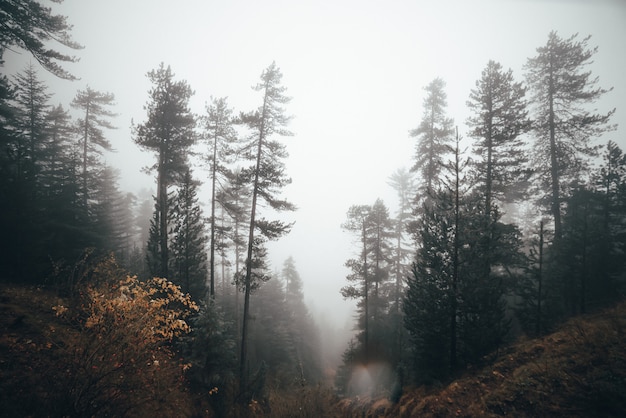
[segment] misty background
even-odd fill
[[[140,195],[155,192],[155,176],[141,172],[155,161],[153,154],[141,150],[132,142],[131,123],[143,122],[150,83],[145,74],[162,63],[170,65],[177,79],[186,80],[195,92],[190,101],[192,111],[201,115],[209,98],[226,96],[234,109],[250,109],[257,105],[256,93],[252,89],[262,69],[275,60],[283,74],[283,83],[291,99],[286,112],[294,117],[289,126],[294,136],[284,140],[290,155],[285,166],[293,181],[282,193],[299,208],[283,217],[296,223],[291,233],[268,247],[272,270],[280,270],[285,259],[292,255],[303,282],[306,301],[317,319],[341,329],[352,328],[354,303],[342,299],[339,289],[346,284],[344,262],[355,254],[354,239],[340,228],[352,204],[371,204],[380,197],[395,214],[397,196],[386,180],[396,169],[413,165],[415,142],[408,132],[419,124],[425,94],[423,87],[438,76],[447,83],[448,113],[465,137],[468,95],[489,59],[495,59],[522,80],[522,67],[553,29],[562,37],[591,35],[590,46],[600,46],[590,70],[600,79],[600,86],[614,89],[601,99],[600,113],[617,107],[611,121],[619,126],[597,142],[605,143],[609,138],[624,148],[626,119],[626,4],[622,1],[388,1],[352,1],[330,2],[308,1],[183,1],[175,3],[160,0],[108,1],[65,0],[62,4],[51,4],[54,13],[66,15],[73,26],[72,37],[85,48],[74,52],[81,61],[64,66],[80,80],[63,81],[39,69],[38,74],[54,94],[50,103],[68,105],[79,89],[90,88],[115,94],[115,118],[110,120],[118,129],[105,131],[116,152],[105,154],[106,163],[121,170],[120,189]],[[6,50],[2,71],[13,75],[34,61],[27,52]],[[208,180],[208,171],[197,158],[193,168],[199,180]],[[206,185],[200,199],[208,204]]]

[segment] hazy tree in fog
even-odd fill
[[[389,298],[394,296],[389,286],[390,274],[393,267],[394,240],[394,227],[387,208],[382,199],[377,199],[371,207],[368,223],[367,245],[370,249],[372,266],[371,265],[373,283],[372,296],[370,300],[370,314],[373,327],[371,328],[375,333],[376,343],[382,346],[387,344],[382,337],[384,331],[389,325],[385,323],[388,318],[388,312]]]
[[[274,62],[261,74],[261,81],[253,89],[261,92],[263,96],[262,105],[255,111],[241,115],[241,119],[250,129],[251,134],[245,142],[241,151],[243,155],[253,161],[253,165],[243,171],[244,178],[248,178],[252,186],[252,195],[245,277],[243,281],[244,293],[244,303],[240,363],[240,381],[242,393],[247,389],[247,374],[246,369],[250,295],[254,281],[262,280],[264,275],[261,269],[264,263],[263,257],[264,251],[262,247],[265,239],[276,239],[289,232],[291,225],[280,221],[270,221],[257,217],[257,204],[259,198],[276,211],[295,210],[294,206],[287,201],[279,198],[278,194],[282,188],[291,182],[284,172],[284,163],[287,153],[283,144],[271,138],[275,136],[289,136],[293,134],[285,128],[290,119],[285,113],[284,107],[291,99],[285,95],[286,88],[281,85],[282,73]]]
[[[46,115],[45,134],[47,138],[46,146],[47,152],[43,155],[42,168],[42,174],[44,181],[47,185],[48,193],[52,193],[50,190],[56,185],[58,186],[61,181],[63,171],[71,154],[69,150],[73,132],[71,118],[68,111],[60,104],[50,108]]]
[[[151,223],[154,213],[154,199],[152,193],[146,189],[142,189],[138,195],[134,207],[133,225],[132,229],[134,233],[132,241],[131,259],[128,267],[130,274],[136,274],[141,279],[147,279],[149,275],[148,268],[148,253],[147,248],[150,235]]]
[[[108,109],[113,105],[114,95],[111,93],[104,93],[93,90],[88,86],[85,90],[79,90],[71,103],[72,107],[82,110],[85,114],[82,118],[77,120],[77,127],[80,137],[82,153],[82,175],[84,199],[87,203],[89,196],[88,171],[88,166],[95,164],[95,160],[89,159],[94,154],[100,154],[102,149],[108,151],[113,151],[112,144],[106,138],[103,129],[116,129],[108,119],[117,115]]]
[[[157,171],[157,189],[153,233],[158,239],[159,258],[158,263],[158,275],[165,277],[169,277],[168,222],[171,206],[169,195],[169,187],[182,179],[187,168],[187,157],[189,148],[195,143],[195,119],[189,108],[189,100],[193,93],[186,81],[174,81],[174,75],[168,65],[167,69],[162,62],[158,69],[150,71],[147,76],[153,85],[149,93],[150,99],[144,108],[147,112],[147,121],[134,127],[134,142],[142,147],[155,152],[158,161],[149,169]]]
[[[304,305],[303,284],[299,274],[295,266],[295,262],[291,256],[284,261],[281,274],[285,284],[285,292],[287,304],[294,313],[299,309],[305,307]],[[301,315],[301,312],[297,313]]]
[[[473,148],[476,159],[473,165],[479,192],[484,194],[484,232],[482,230],[483,274],[487,282],[492,272],[493,264],[495,234],[497,217],[499,213],[497,203],[518,200],[524,195],[526,175],[525,165],[526,161],[520,136],[530,128],[530,122],[527,116],[526,103],[524,99],[525,91],[521,84],[514,81],[512,71],[504,71],[499,63],[489,61],[475,87],[471,92],[467,104],[473,114],[467,120],[470,129],[470,135],[476,139]]]
[[[303,283],[301,278],[296,268],[294,259],[291,256],[284,261],[281,275],[285,283],[285,298],[289,317],[289,328],[290,338],[293,342],[295,352],[296,366],[298,373],[298,379],[302,385],[307,381],[311,382],[321,377],[321,369],[319,351],[319,332],[304,302]]]
[[[363,331],[363,345],[365,349],[365,357],[367,360],[368,355],[367,351],[369,346],[369,304],[371,281],[371,263],[369,255],[370,251],[367,245],[367,222],[369,214],[371,210],[371,206],[367,205],[355,205],[350,207],[347,213],[347,220],[342,225],[343,229],[357,236],[360,248],[358,258],[347,260],[345,265],[352,271],[346,278],[351,284],[342,288],[341,293],[345,299],[358,299],[358,307],[362,313],[363,323],[362,327]]]
[[[19,221],[24,226],[40,222],[38,210],[42,203],[37,200],[42,196],[36,196],[41,192],[40,175],[42,164],[43,154],[47,152],[46,115],[49,106],[48,102],[51,96],[46,85],[39,78],[34,66],[31,64],[15,76],[15,102],[17,135],[10,150],[15,166],[15,172],[14,179],[17,193],[14,199],[17,212],[23,219]],[[16,236],[18,247],[20,241],[26,237]],[[25,230],[21,235],[28,234]]]
[[[359,257],[347,261],[346,266],[352,271],[346,278],[351,284],[342,288],[341,293],[344,298],[356,299],[360,314],[358,328],[363,331],[360,337],[364,360],[367,364],[375,356],[379,359],[388,348],[385,339],[386,328],[387,328],[389,296],[393,294],[387,286],[393,257],[393,225],[387,209],[382,200],[378,199],[373,205],[357,205],[349,208],[346,222],[342,225],[343,229],[358,236],[359,248]]]
[[[503,298],[508,271],[517,268],[519,264],[519,233],[515,227],[498,223],[500,215],[496,210],[492,215],[494,225],[490,228],[486,222],[484,207],[484,196],[471,190],[464,179],[468,161],[461,159],[458,134],[456,144],[452,151],[453,159],[446,164],[446,172],[430,203],[424,205],[423,215],[418,222],[418,241],[422,243],[418,250],[404,301],[405,325],[410,336],[418,378],[427,380],[444,376],[451,370],[457,369],[460,361],[465,363],[475,361],[498,345],[507,331]],[[484,260],[486,256],[485,234],[491,234],[492,244],[489,257],[493,270],[486,276],[484,269]]]
[[[546,296],[547,290],[546,281],[547,249],[549,242],[548,234],[544,227],[544,220],[541,220],[538,229],[534,231],[529,241],[528,260],[526,267],[526,273],[517,285],[515,289],[516,293],[520,296],[520,300],[515,308],[518,317],[524,330],[529,333],[533,333],[538,336],[545,330],[546,302]]]
[[[415,163],[410,171],[420,173],[420,192],[423,199],[428,199],[428,195],[436,188],[443,159],[447,151],[446,145],[450,143],[454,132],[453,119],[446,117],[447,96],[444,90],[446,83],[440,78],[436,78],[424,88],[426,95],[423,101],[423,114],[422,119],[418,127],[410,131],[410,135],[417,139],[415,158]]]
[[[42,154],[46,152],[47,147],[46,122],[46,116],[49,106],[48,102],[51,96],[46,85],[39,78],[34,66],[31,64],[15,76],[16,96],[16,103],[18,111],[17,125],[24,142],[19,141],[15,150],[15,157],[17,164],[17,180],[19,184],[23,180],[32,181],[35,187],[38,182],[38,177],[41,165]]]
[[[56,260],[61,259],[74,260],[83,252],[84,248],[95,245],[89,209],[85,203],[81,183],[81,161],[79,153],[75,150],[75,130],[68,111],[59,105],[50,109],[46,117],[47,121],[46,130],[47,141],[46,145],[47,151],[44,156],[42,174],[45,215],[45,227],[47,239],[45,245],[49,252],[49,258]]]
[[[609,141],[604,157],[604,163],[599,172],[597,186],[604,194],[603,209],[603,233],[606,238],[601,249],[602,280],[605,284],[604,288],[609,299],[622,292],[626,284],[626,278],[623,277],[623,273],[626,269],[626,262],[621,255],[626,247],[626,155],[620,147],[613,141]]]
[[[565,315],[585,313],[590,306],[604,306],[615,301],[618,295],[623,294],[626,285],[623,275],[625,264],[623,254],[626,243],[626,161],[621,150],[615,143],[609,142],[602,167],[597,172],[593,183],[578,186],[566,202],[566,209],[563,215],[563,240],[556,249],[556,257],[560,268],[552,274],[557,278]]]
[[[118,189],[119,171],[105,165],[99,172],[94,187],[94,201],[92,205],[95,233],[98,238],[98,247],[103,251],[116,253],[116,260],[123,265],[127,265],[130,248],[129,238],[133,228],[132,205],[133,196],[123,193]]]
[[[199,184],[192,176],[191,172],[188,168],[183,178],[175,199],[172,215],[173,236],[172,240],[171,273],[173,281],[180,285],[184,293],[188,293],[196,300],[201,300],[206,291],[206,278],[207,274],[206,263],[206,233],[204,225],[204,220],[197,195],[197,188]]]
[[[73,49],[83,48],[71,39],[70,34],[71,27],[65,16],[52,14],[51,8],[42,6],[41,2],[32,0],[22,0],[20,1],[3,1],[0,5],[0,42],[0,59],[4,49],[12,49],[16,47],[29,51],[33,56],[45,69],[58,77],[66,79],[74,79],[76,78],[60,66],[58,62],[76,62],[76,58],[49,48],[48,43],[52,40],[57,42],[66,47]]]
[[[37,239],[42,218],[38,179],[40,153],[45,150],[44,144],[45,115],[49,97],[46,85],[40,81],[34,68],[30,66],[16,76],[13,86],[7,78],[3,78],[5,85],[2,92],[5,96],[2,101],[3,129],[1,141],[2,183],[2,191],[1,195],[3,203],[0,218],[4,225],[3,235],[7,241],[3,246],[6,250],[6,261],[13,266],[19,276],[25,276],[26,265],[34,263],[33,255],[40,252],[40,243]]]
[[[402,354],[403,336],[404,330],[402,316],[401,303],[404,296],[404,283],[410,271],[411,260],[415,250],[408,245],[409,225],[413,218],[413,203],[415,195],[416,187],[414,176],[404,168],[396,170],[390,177],[388,183],[396,191],[398,199],[398,209],[394,220],[395,238],[395,247],[393,253],[393,265],[392,269],[394,277],[394,286],[390,301],[392,302],[391,321],[395,333],[394,344],[394,357],[397,361]]]
[[[485,213],[490,216],[494,201],[508,201],[519,195],[526,160],[520,136],[530,128],[530,122],[527,116],[526,103],[524,99],[525,91],[521,84],[515,82],[511,70],[504,71],[499,63],[490,60],[471,93],[467,105],[473,114],[467,120],[471,136],[476,139],[473,150],[477,157],[475,164],[480,188],[485,197]]]
[[[408,278],[408,284],[403,305],[404,323],[410,337],[414,364],[417,374],[414,378],[425,381],[446,373],[450,365],[450,352],[457,347],[451,348],[451,316],[454,311],[453,301],[456,297],[452,279],[451,255],[454,251],[454,217],[450,215],[454,204],[453,195],[441,192],[433,194],[432,205],[424,205],[422,215],[418,221],[417,232],[421,245],[418,249],[415,262]]]
[[[215,294],[215,270],[216,234],[217,223],[216,214],[217,198],[218,188],[224,187],[224,179],[228,171],[226,164],[230,158],[233,151],[232,147],[237,140],[237,135],[233,126],[234,122],[233,111],[228,106],[226,98],[212,98],[211,104],[207,104],[206,110],[207,114],[204,116],[203,121],[205,128],[205,137],[208,147],[206,158],[209,164],[211,184],[211,219],[209,269],[210,273],[210,294],[213,298]]]
[[[220,247],[220,251],[225,250],[227,246],[231,246],[233,259],[231,263],[234,268],[236,290],[234,294],[234,316],[238,334],[240,334],[240,302],[239,291],[241,287],[245,288],[243,277],[245,277],[245,271],[241,266],[245,266],[246,244],[246,238],[249,231],[249,221],[251,198],[250,186],[240,168],[236,168],[228,172],[223,189],[216,196],[226,215],[225,225],[217,230],[218,236],[216,241]]]
[[[537,48],[537,56],[529,59],[525,65],[527,82],[531,90],[534,107],[534,129],[536,133],[536,143],[534,155],[538,172],[554,221],[555,241],[562,237],[561,215],[563,198],[568,196],[571,183],[588,170],[588,158],[597,155],[597,148],[590,143],[590,139],[601,134],[611,128],[607,124],[614,110],[604,114],[594,113],[588,110],[590,105],[603,96],[608,90],[597,87],[598,78],[592,76],[591,71],[586,70],[598,48],[588,48],[589,36],[579,41],[576,34],[563,40],[554,31],[549,34],[547,45]]]

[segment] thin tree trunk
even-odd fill
[[[252,274],[252,261],[254,245],[254,233],[258,190],[259,176],[264,136],[267,98],[267,86],[266,86],[261,117],[261,124],[259,130],[259,135],[257,149],[255,174],[254,177],[251,210],[250,224],[248,240],[248,247],[246,263],[246,273],[244,285],[244,304],[240,361],[240,394],[243,394],[247,388],[247,347],[248,343],[247,339],[249,320],[249,309]]]
[[[587,257],[588,235],[588,207],[589,203],[585,201],[583,214],[584,218],[583,231],[582,254],[582,258],[581,262],[582,266],[581,271],[581,282],[580,305],[580,313],[582,314],[586,313],[586,303],[587,269]]]
[[[364,277],[364,321],[364,334],[365,356],[365,363],[368,364],[369,362],[369,283],[367,263],[366,231],[365,224],[365,220],[363,220],[362,229],[363,253]]]
[[[542,311],[541,313],[542,294],[542,290],[543,282],[542,284],[543,264],[543,256],[544,234],[544,225],[543,220],[540,223],[539,250],[538,282],[537,310],[536,327],[536,334],[540,336],[541,328],[541,319]]]
[[[456,138],[455,163],[455,207],[454,211],[455,215],[454,236],[453,261],[452,293],[451,298],[450,327],[450,366],[451,370],[455,370],[457,366],[457,294],[458,276],[459,258],[458,251],[460,243],[459,238],[460,208],[460,201],[459,194],[460,184],[459,148],[458,129],[457,127]]]
[[[83,154],[83,168],[82,172],[83,178],[83,183],[84,203],[86,209],[88,203],[87,180],[87,163],[88,141],[88,130],[89,108],[89,103],[87,103],[86,111],[85,115],[84,128]]]
[[[212,179],[211,213],[211,217],[210,260],[210,296],[213,300],[215,297],[215,227],[216,219],[215,221],[216,191],[216,184],[217,160],[216,162],[217,154],[217,131],[215,132],[213,148],[213,156]],[[216,123],[216,131],[219,124],[220,123]]]
[[[168,210],[167,182],[165,170],[164,158],[164,152],[162,149],[159,155],[158,180],[158,194],[157,199],[159,207],[158,209],[159,221],[159,238],[160,254],[161,258],[160,263],[160,274],[164,279],[169,277],[168,263],[169,261],[168,244],[168,224],[167,220]]]

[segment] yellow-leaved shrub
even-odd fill
[[[175,339],[189,332],[190,328],[186,320],[198,308],[188,295],[181,292],[180,288],[164,278],[155,278],[142,282],[134,276],[119,277],[119,268],[111,257],[94,267],[94,273],[98,274],[98,279],[80,289],[78,299],[72,308],[55,309],[76,325],[75,337],[66,343],[73,363],[68,366],[69,383],[65,408],[70,415],[95,416],[184,416],[191,403],[184,382],[184,371],[187,366],[178,359],[172,343]]]

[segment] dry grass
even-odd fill
[[[377,401],[369,400],[343,399],[339,405],[345,416],[432,417],[496,417],[505,415],[519,417],[621,417],[626,416],[626,302],[615,307],[597,314],[572,319],[557,332],[542,338],[522,341],[508,348],[487,367],[479,371],[471,372],[443,388],[429,388],[423,387],[405,392],[399,403],[381,410]]]
[[[385,399],[353,398],[338,400],[328,388],[294,386],[287,390],[269,390],[269,409],[254,405],[233,408],[227,416],[238,417],[494,417],[505,415],[519,417],[621,417],[626,416],[626,302],[600,313],[573,319],[553,334],[537,339],[521,341],[509,347],[482,370],[472,371],[444,387],[424,387],[408,390],[395,406]],[[63,364],[68,361],[66,344],[77,331],[63,323],[51,308],[67,303],[53,293],[35,288],[2,285],[0,289],[0,411],[7,416],[42,416],[55,415],[55,404],[67,378]],[[194,416],[212,416],[211,412],[204,402],[193,402]]]

